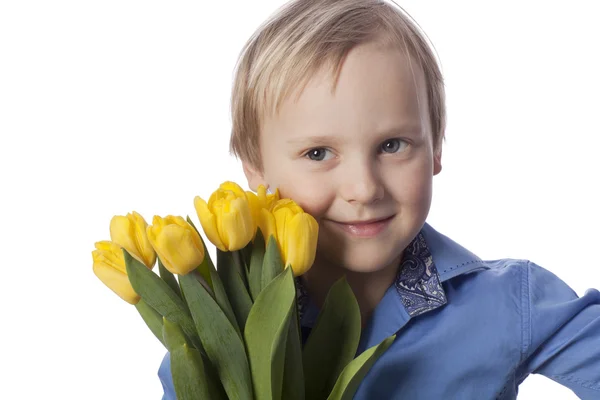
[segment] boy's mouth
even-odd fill
[[[373,237],[385,230],[395,215],[386,217],[366,220],[359,220],[346,222],[342,222],[330,220],[332,222],[347,233],[359,237]]]

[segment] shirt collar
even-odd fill
[[[471,272],[482,267],[483,261],[477,256],[447,237],[438,232],[426,223],[420,232],[423,236],[430,252],[441,282],[446,281],[454,277]]]
[[[469,251],[447,237],[439,233],[426,223],[418,234],[405,249],[395,282],[386,292],[383,299],[374,311],[372,318],[364,333],[370,336],[369,331],[373,332],[378,331],[385,325],[385,329],[377,336],[376,341],[383,334],[392,334],[402,327],[409,319],[441,307],[447,302],[446,294],[442,286],[442,282],[482,267],[482,260]],[[316,306],[310,302],[307,292],[300,279],[297,279],[297,295],[301,325],[307,327],[313,327],[319,312]],[[389,312],[393,310],[398,312]]]
[[[440,280],[436,266],[424,236],[421,231],[405,249],[403,254],[402,259],[394,285],[397,293],[401,298],[402,304],[410,317],[414,317],[437,308],[446,304],[446,296]]]

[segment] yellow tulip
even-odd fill
[[[246,192],[238,185],[232,182],[224,182],[210,197],[208,203],[198,196],[194,197],[194,204],[199,220],[208,239],[218,248],[222,251],[234,251],[244,248],[252,239],[256,230],[256,223],[253,218]]]
[[[157,216],[153,217],[152,225],[147,227],[147,235],[150,242],[164,266],[169,271],[174,274],[185,275],[197,268],[203,262],[205,255],[202,241],[197,231],[187,222],[182,217],[170,215],[164,218]]]
[[[259,185],[256,194],[250,191],[246,191],[253,219],[258,227],[260,228],[264,238],[268,241],[269,233],[274,231],[262,225],[261,220],[264,221],[269,220],[261,215],[263,209],[270,211],[274,203],[280,199],[278,188],[274,194],[267,194],[265,186]],[[274,228],[274,221],[273,226]]]
[[[261,209],[264,208],[270,211],[274,203],[280,199],[278,188],[274,194],[267,194],[265,186],[259,185],[256,195],[253,191],[246,191],[247,196],[252,213],[253,217],[258,221],[259,214]]]
[[[274,203],[271,213],[264,209],[261,212],[261,217],[259,221],[259,226],[265,233],[265,238],[272,234],[276,237],[285,266],[291,265],[293,271],[295,276],[301,275],[308,271],[314,262],[318,235],[318,225],[315,219],[309,214],[304,212],[302,208],[293,201],[289,199],[281,199]]]
[[[93,263],[93,272],[103,283],[120,297],[127,302],[134,305],[139,302],[140,297],[133,289],[127,275],[123,252],[120,245],[109,241],[102,241],[95,243],[96,250],[92,251]]]
[[[277,241],[278,240],[276,223],[275,218],[273,214],[270,210],[264,208],[260,210],[257,222],[258,227],[263,235],[265,242],[267,245],[271,235],[273,235]]]
[[[146,229],[148,225],[141,215],[134,211],[133,213],[129,213],[125,216],[115,216],[111,219],[110,226],[110,233],[111,241],[126,249],[130,254],[149,268],[153,268],[156,261],[156,254],[147,237]]]

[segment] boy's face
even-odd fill
[[[403,250],[416,235],[424,223],[430,207],[432,192],[432,177],[441,170],[440,153],[434,154],[423,74],[420,68],[400,51],[373,43],[357,47],[350,52],[342,68],[336,89],[333,93],[331,76],[324,72],[315,76],[298,98],[291,96],[284,102],[278,114],[265,119],[261,133],[262,173],[245,164],[244,168],[251,188],[256,189],[259,184],[280,189],[280,196],[293,199],[320,222],[316,266],[326,264],[357,272],[374,272],[397,268]]]

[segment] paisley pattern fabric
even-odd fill
[[[437,269],[434,263],[423,234],[419,233],[411,242],[404,251],[402,261],[394,285],[409,315],[413,317],[434,309],[443,305],[447,302],[445,293],[440,281]],[[307,311],[310,301],[306,290],[300,278],[296,278],[297,296],[298,307],[301,321]]]
[[[430,252],[428,248],[423,234],[419,233],[415,239],[409,245],[405,250],[397,278],[395,282],[395,286],[409,315],[413,317],[434,309],[443,305],[447,302],[445,293],[440,281],[438,273]]]

